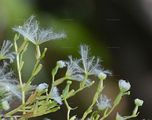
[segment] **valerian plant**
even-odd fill
[[[14,37],[13,43],[9,40],[4,40],[4,41],[0,50],[0,61],[3,63],[0,67],[0,120],[28,120],[28,119],[40,116],[58,111],[64,103],[67,108],[67,120],[79,120],[77,119],[86,120],[104,120],[108,118],[113,111],[121,101],[123,96],[130,95],[131,84],[125,80],[120,80],[118,84],[119,88],[119,92],[114,101],[112,102],[107,96],[102,94],[104,87],[104,81],[106,80],[107,76],[111,74],[109,71],[104,69],[101,64],[100,59],[89,55],[89,47],[86,45],[81,45],[79,53],[81,58],[74,58],[70,55],[68,61],[64,60],[60,60],[56,62],[56,66],[52,69],[51,76],[52,82],[50,88],[47,83],[43,83],[43,82],[38,85],[33,85],[32,83],[36,78],[36,77],[42,69],[43,66],[41,61],[43,60],[48,48],[40,49],[41,44],[48,41],[53,40],[62,39],[66,37],[66,34],[63,32],[54,32],[53,28],[47,29],[40,28],[38,21],[37,21],[33,15],[22,25],[14,28],[13,29],[16,33]],[[78,93],[92,86],[95,82],[99,82],[95,92],[90,105],[84,112],[82,116],[78,116],[76,114],[72,117],[70,113],[76,109],[71,107],[68,102],[69,99],[74,96]],[[27,51],[29,44],[34,44],[35,48],[35,63],[30,76],[27,80],[23,80],[23,68],[25,65],[23,57]],[[115,119],[118,120],[126,120],[137,117],[139,113],[138,108],[143,105],[143,101],[139,99],[135,99],[135,107],[131,115],[125,116],[121,116],[118,112]],[[64,76],[56,80],[56,75],[62,67],[67,69]],[[14,72],[10,69],[10,65],[14,62],[16,63],[17,73]],[[65,87],[60,94],[59,92],[59,85],[65,82],[67,83]],[[70,86],[76,82],[78,82],[79,86],[77,89],[74,89]],[[97,81],[93,80],[91,75],[99,79]],[[16,100],[20,102],[14,106]],[[13,53],[11,50],[14,48]]]

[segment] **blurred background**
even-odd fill
[[[0,0],[0,38],[1,42],[5,39],[12,39],[14,35],[12,28],[17,25],[21,25],[26,19],[32,15],[35,15],[40,22],[42,26],[46,27],[53,26],[57,30],[67,32],[67,39],[60,41],[52,41],[42,45],[42,47],[48,47],[48,52],[44,62],[45,68],[37,79],[36,83],[44,82],[51,83],[50,76],[50,70],[54,67],[57,60],[66,60],[68,55],[72,55],[78,57],[78,49],[80,44],[86,44],[90,46],[91,54],[101,57],[103,66],[112,71],[113,75],[108,78],[104,92],[107,95],[113,100],[115,96],[118,92],[117,83],[119,79],[127,79],[132,85],[130,97],[125,97],[122,102],[118,107],[117,111],[122,115],[130,114],[134,106],[133,100],[137,97],[144,100],[144,106],[140,109],[140,113],[138,120],[144,119],[148,120],[152,119],[152,0],[82,0],[15,0]],[[86,90],[70,100],[70,105],[74,107],[78,106],[80,108],[76,110],[79,117],[81,116],[83,111],[87,108],[87,105],[91,102],[91,98],[96,87],[95,85],[91,90]],[[31,47],[26,57],[27,65],[24,69],[25,69],[24,79],[30,75],[30,71],[32,64],[33,48]],[[63,105],[63,109],[54,114],[47,115],[44,117],[52,118],[52,120],[64,120],[66,113],[66,109]],[[43,118],[35,118],[38,120]],[[109,118],[109,120],[113,120],[113,118]],[[116,111],[112,113],[115,115]]]

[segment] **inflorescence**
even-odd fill
[[[47,49],[46,47],[41,51],[40,47],[42,43],[52,40],[64,39],[66,36],[65,32],[54,32],[53,28],[49,29],[44,29],[39,27],[39,22],[32,16],[22,25],[12,29],[16,32],[13,43],[9,40],[4,40],[4,41],[0,50],[0,59],[2,63],[0,67],[0,108],[1,112],[0,119],[3,120],[27,120],[30,118],[36,117],[51,113],[58,111],[63,104],[67,107],[67,120],[79,120],[77,119],[86,120],[104,120],[108,118],[113,111],[121,101],[123,96],[130,95],[131,84],[125,80],[119,80],[118,87],[119,85],[119,92],[114,101],[110,100],[105,94],[104,96],[102,92],[104,88],[104,82],[109,75],[111,75],[110,71],[104,69],[99,58],[94,56],[90,56],[89,51],[89,47],[86,45],[80,45],[80,51],[79,49],[80,58],[73,58],[71,55],[67,58],[70,60],[60,60],[56,62],[56,66],[52,70],[51,74],[52,82],[50,87],[49,84],[43,82],[38,85],[34,85],[32,84],[38,74],[42,70],[43,66],[41,62],[45,56]],[[92,86],[96,81],[98,84],[90,105],[84,112],[82,116],[78,116],[75,112],[75,116],[71,116],[70,112],[75,110],[69,105],[68,100],[75,95],[83,90]],[[25,64],[24,57],[30,43],[34,44],[35,48],[35,64],[31,72],[30,76],[27,80],[23,80],[22,74],[24,74],[22,70]],[[123,116],[117,113],[115,120],[126,120],[137,117],[139,113],[138,108],[143,105],[143,101],[137,98],[135,101],[135,107],[131,115]],[[67,69],[64,76],[56,80],[56,75],[62,67]],[[17,73],[12,71],[9,64],[16,63],[16,69]],[[66,82],[65,88],[59,93],[59,85]],[[79,86],[77,89],[74,89],[70,86],[76,82],[78,82]],[[15,108],[11,106],[16,102],[15,100],[19,101],[18,104]],[[96,77],[97,81],[92,79]],[[14,46],[14,51],[12,51]],[[44,119],[47,120],[47,118]]]

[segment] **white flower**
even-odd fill
[[[126,80],[119,80],[119,87],[121,92],[127,92],[131,87],[130,83],[125,81]]]
[[[79,81],[81,81],[85,78],[84,77],[82,74],[81,69],[79,65],[80,61],[80,59],[72,59],[72,56],[69,56],[69,61],[67,62],[66,63],[67,66],[66,77],[68,77],[68,79]]]
[[[99,101],[97,101],[97,106],[99,110],[104,110],[108,108],[111,108],[111,100],[106,97],[108,96],[102,95],[99,99]]]
[[[104,72],[102,73],[110,74],[110,72],[106,70],[103,69],[100,63],[100,59],[99,58],[95,58],[95,56],[91,57],[89,55],[89,47],[86,45],[81,45],[80,48],[80,52],[82,65],[81,69],[83,73],[90,75],[94,75],[98,76],[100,74],[98,73]]]
[[[10,60],[10,63],[11,61],[12,63],[15,58],[15,53],[10,51],[11,48],[13,44],[8,40],[4,40],[4,41],[0,50],[0,60],[2,60],[6,59]]]
[[[8,110],[10,109],[10,106],[7,100],[4,100],[4,102],[3,100],[1,104],[3,109],[7,111]]]
[[[80,48],[80,52],[81,58],[79,59],[72,59],[71,55],[70,57],[69,55],[69,60],[70,61],[66,62],[67,66],[66,78],[67,77],[72,80],[75,80],[80,81],[84,80],[84,74],[91,75],[95,75],[99,77],[101,77],[101,73],[102,73],[102,77],[106,78],[106,74],[110,74],[110,72],[103,69],[100,64],[100,60],[97,58],[96,60],[95,57],[89,57],[89,52],[88,54],[89,50],[88,46],[84,45],[81,45]],[[89,82],[88,79],[87,82]],[[103,75],[104,73],[104,77]]]
[[[55,32],[51,29],[41,29],[39,26],[39,24],[37,20],[36,20],[34,16],[32,16],[22,25],[24,26],[21,26],[13,28],[13,30],[17,32],[22,35],[22,36],[26,38],[34,44],[38,45],[50,40],[61,39],[61,38],[65,38],[66,36],[64,32],[57,33]]]
[[[51,90],[51,93],[50,94],[52,99],[54,99],[58,104],[62,105],[62,101],[58,91],[58,88],[57,87],[53,87]]]
[[[42,83],[37,86],[36,91],[41,92],[47,89],[48,89],[48,84],[46,83]]]
[[[66,66],[65,62],[61,60],[57,61],[57,66],[60,68],[62,68]]]
[[[137,98],[135,100],[135,104],[138,106],[142,106],[144,102],[144,101]]]
[[[3,99],[8,99],[8,100],[12,98],[14,96],[19,97],[17,98],[21,99],[21,91],[20,93],[19,88],[17,80],[16,81],[13,77],[13,72],[9,72],[7,67],[7,63],[4,63],[4,65],[0,66],[0,91],[1,91],[5,94],[5,98]]]

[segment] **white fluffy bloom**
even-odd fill
[[[17,98],[21,99],[21,94],[19,90],[19,88],[17,84],[17,82],[13,77],[13,72],[8,72],[7,66],[7,62],[6,64],[5,62],[3,66],[0,66],[0,91],[1,91],[5,94],[5,98],[3,99],[8,99],[8,100],[12,98],[14,96],[19,97]]]
[[[36,87],[36,91],[41,92],[47,89],[48,89],[48,84],[46,83],[42,83],[40,84]]]
[[[66,62],[67,66],[66,77],[67,77],[72,80],[81,81],[84,79],[84,75],[83,77],[81,70],[82,71],[79,65],[80,61],[80,59],[72,59],[72,56],[69,56],[69,60],[70,61]]]
[[[121,92],[127,92],[131,87],[130,83],[125,81],[126,80],[119,80],[119,87]]]
[[[10,51],[10,49],[11,49],[13,44],[8,40],[4,40],[4,41],[0,50],[0,60],[2,60],[7,59],[11,61],[9,62],[13,62],[13,61],[15,58],[15,53]]]
[[[84,45],[81,45],[80,48],[80,52],[81,58],[79,59],[73,59],[72,56],[69,56],[69,60],[70,61],[66,62],[67,68],[66,77],[68,77],[68,79],[80,81],[84,80],[84,74],[91,75],[96,75],[97,77],[101,77],[101,73],[102,73],[102,77],[106,78],[106,74],[110,74],[110,72],[103,69],[100,64],[100,59],[93,57],[89,57],[89,50],[88,46]],[[89,80],[85,81],[88,83],[89,83]],[[103,75],[104,73],[104,77]]]
[[[57,61],[57,66],[60,68],[62,68],[66,66],[65,62],[61,60]]]
[[[107,74],[111,73],[108,71],[103,69],[100,63],[100,59],[99,58],[95,58],[95,56],[91,57],[89,55],[89,47],[86,45],[81,45],[80,48],[80,52],[82,63],[82,69],[81,67],[82,72],[87,74],[90,75],[98,75],[96,76],[100,75],[98,74],[102,72]]]
[[[108,96],[102,95],[97,102],[97,106],[99,110],[104,110],[111,107],[111,100],[106,97]]]
[[[61,105],[62,103],[62,101],[58,91],[58,88],[57,87],[53,87],[51,90],[51,93],[50,94],[52,99],[54,99],[57,103]]]
[[[52,30],[54,29],[42,29],[39,27],[39,23],[38,22],[35,18],[36,17],[32,16],[22,25],[24,26],[21,26],[13,28],[13,30],[17,32],[26,38],[34,44],[38,45],[50,40],[61,39],[61,38],[65,38],[65,36],[66,36],[64,32],[57,33]]]

